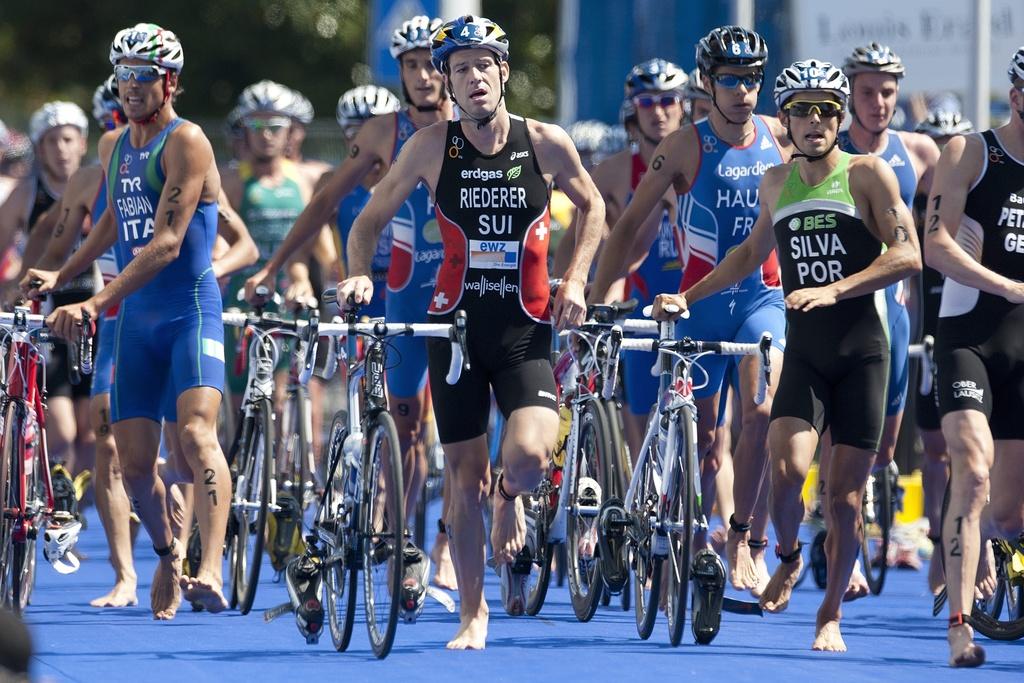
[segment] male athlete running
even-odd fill
[[[216,424],[224,373],[221,301],[210,256],[214,242],[220,181],[209,142],[197,126],[177,117],[172,103],[184,61],[182,47],[174,33],[145,22],[118,32],[109,52],[129,126],[112,145],[107,144],[99,151],[108,177],[108,212],[115,220],[122,272],[100,292],[83,303],[59,308],[47,319],[53,331],[71,339],[84,311],[95,319],[100,311],[121,303],[115,338],[115,374],[111,396],[113,430],[126,479],[138,504],[137,510],[160,558],[151,589],[151,607],[156,619],[172,619],[180,602],[181,558],[185,551],[171,533],[165,505],[165,487],[156,472],[163,399],[168,390],[176,399],[176,415],[183,454],[192,469],[197,488],[196,506],[203,542],[203,561],[195,577],[181,581],[187,599],[214,613],[227,608],[222,592],[221,560],[231,489],[227,466],[216,437]],[[76,260],[90,255],[79,252],[69,262],[68,271]]]
[[[1024,437],[1024,336],[1021,332],[1024,321],[1024,103],[1024,49],[1020,47],[1009,64],[1011,117],[1006,125],[982,133],[954,137],[943,149],[929,200],[925,244],[927,263],[945,276],[937,332],[938,391],[942,430],[952,465],[949,501],[942,532],[949,605],[949,664],[956,668],[983,664],[986,652],[974,642],[974,631],[965,621],[973,606],[976,573],[985,541],[994,535],[1014,538],[1024,530],[1024,454],[1021,441]]]
[[[810,60],[793,63],[776,78],[774,96],[794,147],[793,161],[767,170],[761,184],[761,210],[750,236],[705,277],[679,295],[659,295],[655,305],[656,317],[677,317],[695,303],[750,274],[779,245],[782,281],[786,296],[787,342],[781,379],[773,403],[769,433],[772,466],[771,507],[779,544],[776,551],[781,561],[760,599],[763,607],[774,612],[785,609],[803,564],[797,535],[804,512],[801,491],[822,431],[832,428],[835,453],[827,484],[829,496],[828,587],[818,612],[813,650],[846,651],[839,627],[842,601],[860,544],[861,501],[866,478],[876,455],[883,422],[882,398],[888,371],[888,332],[879,289],[920,270],[920,256],[907,207],[900,200],[896,178],[887,165],[875,156],[848,155],[837,148],[837,135],[849,93],[847,77],[829,62]],[[679,311],[666,316],[665,306],[675,304]]]
[[[351,143],[349,157],[317,192],[281,245],[262,269],[245,282],[249,297],[259,283],[269,283],[288,257],[315,235],[318,228],[328,221],[341,200],[377,169],[391,167],[414,133],[421,128],[452,117],[452,105],[443,88],[443,79],[430,63],[430,34],[442,21],[420,15],[402,24],[392,35],[391,53],[399,62],[407,109],[368,120]],[[385,305],[387,319],[403,322],[423,322],[442,255],[441,233],[435,219],[433,201],[425,185],[406,195],[391,221],[392,241]],[[426,470],[422,445],[422,427],[426,404],[426,347],[422,339],[396,339],[391,342],[401,363],[387,372],[391,411],[395,420],[403,456],[406,512],[414,511]],[[405,580],[418,584],[419,606],[425,596],[429,565],[423,553],[410,543],[407,547]]]
[[[600,194],[583,169],[569,137],[559,128],[508,114],[503,100],[508,75],[508,40],[503,30],[489,19],[468,15],[447,22],[432,35],[432,57],[462,115],[461,122],[438,123],[414,134],[356,222],[349,245],[350,277],[339,285],[339,296],[362,302],[373,299],[369,265],[380,230],[421,181],[432,194],[444,247],[444,259],[429,306],[432,321],[450,321],[457,308],[467,310],[469,356],[472,366],[454,387],[444,381],[451,354],[448,343],[428,346],[434,408],[452,482],[448,527],[461,599],[460,628],[448,645],[450,649],[482,649],[487,641],[488,608],[483,598],[484,544],[483,508],[491,485],[486,436],[491,389],[507,421],[502,451],[503,472],[495,485],[491,543],[504,585],[507,612],[521,615],[525,606],[523,579],[509,567],[526,543],[526,529],[519,494],[533,489],[541,480],[558,428],[555,387],[549,359],[552,321],[561,328],[581,322],[586,311],[583,290],[589,265],[599,238],[604,211]],[[549,231],[548,186],[554,180],[578,207],[579,244],[551,308],[546,262]]]
[[[734,25],[714,29],[698,43],[696,53],[702,81],[714,107],[706,118],[666,136],[655,151],[651,164],[603,249],[591,297],[605,297],[612,282],[626,274],[628,264],[623,257],[630,249],[638,230],[671,187],[677,196],[676,220],[683,238],[683,291],[704,276],[749,234],[758,214],[758,180],[770,168],[783,162],[789,144],[784,127],[774,118],[753,115],[767,59],[767,47],[761,35]],[[726,546],[731,582],[737,588],[759,592],[769,579],[764,557],[767,515],[753,516],[767,464],[767,432],[772,390],[763,405],[753,403],[758,380],[756,360],[748,358],[739,364],[743,427],[734,450],[735,472],[735,514],[730,518]],[[772,332],[775,345],[773,368],[780,368],[785,337],[784,309],[775,254],[768,252],[762,268],[734,286],[702,302],[680,326],[680,333],[695,339],[756,342],[764,331]],[[726,368],[724,359],[714,357],[701,360],[708,382],[695,392],[698,408],[698,446],[702,459],[712,448],[718,418],[719,396]]]

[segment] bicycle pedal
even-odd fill
[[[428,586],[426,593],[428,597],[433,599],[444,607],[448,613],[454,613],[456,609],[456,606],[454,601],[448,593],[437,587],[433,586]]]
[[[623,555],[626,539],[625,529],[630,525],[629,517],[620,499],[612,497],[603,502],[598,514],[598,540],[602,575],[605,586],[611,594],[618,595],[629,581],[629,571]]]

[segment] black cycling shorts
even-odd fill
[[[492,389],[500,410],[507,419],[514,410],[524,407],[537,406],[557,410],[556,388],[550,358],[552,332],[549,325],[530,322],[524,325],[508,326],[501,330],[470,324],[467,331],[467,342],[471,369],[463,372],[459,381],[453,386],[446,382],[451,356],[451,343],[444,339],[427,338],[429,380],[437,428],[442,443],[456,443],[486,434],[488,428]]]
[[[982,412],[989,422],[993,440],[1024,439],[1024,359],[1013,363],[1005,356],[984,356],[977,347],[950,348],[936,349],[936,360],[938,364],[938,386],[941,415],[962,410],[976,410]]]
[[[919,429],[931,431],[940,429],[940,421],[938,403],[937,382],[933,384],[932,391],[927,395],[920,395],[916,396],[915,405],[915,410],[916,424]]]
[[[830,429],[833,443],[869,450],[878,450],[885,416],[885,402],[889,369],[888,350],[860,356],[844,357],[834,356],[817,364],[791,346],[786,347],[780,381],[773,400],[771,420],[783,417],[795,417],[810,423],[820,436],[826,429]],[[822,349],[822,355],[828,355],[828,349]]]

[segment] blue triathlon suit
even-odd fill
[[[426,185],[420,183],[401,206],[390,223],[391,247],[385,302],[386,320],[405,323],[427,323],[427,311],[436,286],[437,271],[443,260],[443,248],[440,229],[435,218],[434,203]],[[424,338],[396,337],[391,340],[392,347],[388,360],[387,381],[391,395],[398,397],[413,397],[425,387],[427,376],[427,354]],[[396,159],[403,145],[417,130],[404,111],[395,113],[395,139],[392,159]]]
[[[638,310],[652,303],[656,294],[677,291],[681,280],[681,265],[675,231],[668,212],[664,211],[657,236],[647,256],[639,267],[629,278],[629,297],[639,300]],[[631,352],[623,354],[625,396],[630,413],[645,416],[658,399],[659,377],[652,375],[651,370],[656,361],[656,354],[652,352]],[[647,168],[638,151],[634,149],[631,160],[631,182],[627,205]]]
[[[110,393],[113,375],[113,358],[115,323],[117,315],[118,305],[100,313],[96,331],[97,343],[93,372],[91,390],[92,397]],[[117,249],[115,244],[97,259],[104,287],[116,277],[119,271],[116,257]],[[105,180],[100,185],[91,211],[92,225],[96,226],[108,206],[107,186]]]
[[[759,183],[767,169],[784,161],[769,125],[759,116],[754,116],[755,136],[746,147],[734,147],[716,136],[708,118],[695,123],[701,154],[697,173],[688,192],[677,196],[677,223],[683,247],[683,280],[680,291],[684,291],[706,275],[749,235],[759,212]],[[755,343],[764,332],[772,333],[773,345],[783,351],[785,346],[785,311],[777,257],[774,250],[761,266],[735,285],[691,305],[689,318],[679,321],[676,334],[699,340]],[[705,355],[693,375],[695,397],[701,399],[713,396],[721,389],[729,357]]]
[[[371,265],[371,279],[373,283],[374,293],[371,303],[361,307],[360,314],[373,318],[383,318],[385,314],[385,298],[388,267],[390,263],[391,243],[391,228],[390,223],[382,232]],[[337,212],[337,226],[339,241],[339,253],[345,258],[347,245],[353,223],[371,197],[371,192],[360,185],[342,199],[339,204]]]
[[[200,202],[188,224],[178,256],[143,286],[127,296],[121,304],[114,335],[114,363],[116,368],[111,395],[112,422],[133,418],[176,421],[175,401],[186,390],[204,385],[222,391],[225,374],[221,294],[210,262],[217,229],[217,202]],[[117,218],[119,261],[125,268],[153,237],[156,212],[166,178],[160,161],[167,136],[185,121],[178,117],[141,149],[133,147],[127,128],[118,140],[107,172],[109,200]]]
[[[906,306],[905,287],[902,280],[885,288],[888,323],[890,331],[890,372],[886,403],[886,418],[902,413],[906,402],[909,375],[910,320]],[[887,131],[887,147],[877,155],[888,163],[897,177],[901,198],[911,213],[918,182],[917,172],[901,138],[895,131]],[[855,154],[864,154],[854,146],[847,130],[839,134],[839,147],[844,151]]]

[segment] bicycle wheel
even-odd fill
[[[889,540],[893,519],[893,490],[892,473],[886,468],[869,476],[862,508],[863,521],[862,538],[862,558],[865,576],[872,594],[879,595],[883,589],[887,572]]]
[[[345,462],[343,448],[348,432],[348,420],[346,411],[340,411],[334,416],[327,446],[328,479],[316,523],[335,539],[333,544],[328,544],[323,567],[327,617],[334,647],[340,652],[346,650],[350,642],[354,622],[358,574],[350,544],[349,521],[345,498],[345,487],[351,476],[351,464]]]
[[[632,466],[629,451],[624,439],[621,406],[617,400],[613,399],[604,402],[608,419],[610,443],[612,448],[613,456],[612,460],[614,480],[616,487],[615,495],[622,500],[625,500],[630,479],[632,475]],[[628,611],[631,606],[631,584],[627,581],[620,594],[620,604],[623,611]]]
[[[992,541],[996,567],[996,589],[992,597],[987,600],[979,600],[975,602],[970,620],[979,633],[996,640],[1016,640],[1024,637],[1024,575],[1019,568],[1024,558],[1024,535],[1014,542],[998,539]]]
[[[25,405],[13,400],[8,415],[12,427],[7,434],[15,459],[13,485],[15,506],[20,508],[22,497],[25,502],[22,512],[26,533],[23,540],[14,539],[11,556],[11,607],[19,615],[29,605],[34,584],[36,568],[36,533],[41,527],[39,511],[46,506],[46,496],[42,479],[40,452],[41,444],[38,425],[33,424],[34,432],[31,443],[25,444],[25,435],[32,420]],[[29,472],[23,472],[26,446],[34,453],[33,466]],[[24,496],[21,491],[22,481],[25,487]]]
[[[676,459],[676,476],[668,495],[666,520],[673,526],[667,535],[669,548],[666,571],[668,584],[666,588],[668,625],[670,643],[674,646],[679,646],[684,628],[690,581],[690,569],[696,507],[696,492],[694,487],[699,485],[699,472],[693,428],[697,418],[689,407],[684,406],[673,418],[677,422],[673,427],[676,431],[676,449],[669,456]]]
[[[16,442],[11,435],[15,425],[10,415],[11,401],[4,399],[2,410],[5,428],[2,435],[2,456],[0,456],[0,506],[4,509],[16,509],[19,505],[14,480],[19,469],[17,463],[18,449],[13,446]],[[7,515],[0,515],[0,600],[5,608],[12,609],[13,603],[14,530],[16,519]]]
[[[610,454],[604,411],[597,400],[587,400],[579,414],[580,421],[572,489],[569,493],[569,505],[566,540],[569,591],[574,613],[579,621],[586,622],[592,618],[600,602],[604,587],[599,558],[597,510],[609,490],[608,461]],[[584,506],[594,512],[583,513],[577,510]]]
[[[546,598],[551,576],[551,563],[554,545],[548,542],[548,531],[553,516],[550,504],[550,496],[541,485],[541,490],[535,494],[523,495],[528,537],[532,533],[535,540],[534,554],[529,581],[525,608],[526,615],[536,616],[542,608]]]
[[[251,609],[258,585],[265,537],[269,499],[273,435],[271,417],[272,406],[269,399],[262,399],[257,403],[251,426],[246,430],[248,437],[240,453],[236,498],[232,503],[232,513],[236,520],[234,537],[233,568],[239,611],[246,615]]]
[[[655,481],[656,465],[660,458],[656,439],[652,439],[644,455],[640,479],[632,500],[627,502],[633,524],[628,531],[630,538],[630,564],[634,574],[633,587],[635,617],[638,633],[642,639],[648,639],[653,631],[660,595],[662,568],[664,558],[653,553],[654,533],[650,527],[650,520],[656,513],[658,502],[658,493]]]
[[[300,499],[302,510],[306,510],[315,498],[315,466],[313,460],[311,410],[311,401],[307,392],[303,388],[296,391],[295,400],[296,419],[293,425],[293,433],[291,437],[293,441],[293,459],[297,462],[298,483],[301,494]]]
[[[363,478],[364,494],[361,517],[364,582],[364,601],[368,634],[374,654],[379,658],[385,658],[392,647],[397,623],[401,585],[403,576],[404,521],[403,485],[398,437],[393,419],[386,411],[380,411],[371,420],[367,431]]]

